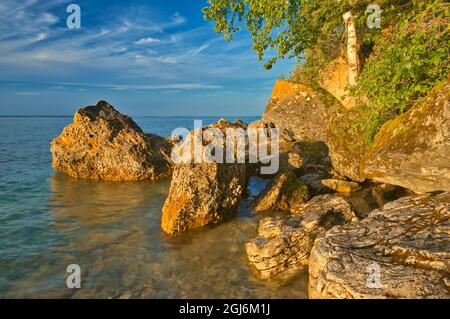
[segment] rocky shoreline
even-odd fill
[[[232,123],[222,120],[210,126],[227,135],[226,128],[238,128],[246,132],[251,128],[277,128],[280,133],[280,160],[278,173],[264,177],[272,179],[254,202],[254,211],[285,212],[282,216],[262,218],[254,237],[245,247],[249,266],[254,268],[261,280],[290,276],[300,271],[309,270],[309,294],[311,298],[450,298],[450,128],[449,81],[438,87],[408,112],[382,126],[372,146],[360,146],[358,138],[344,125],[350,113],[336,100],[332,106],[325,103],[323,94],[305,86],[280,80],[276,83],[262,120],[247,124],[239,120]],[[232,218],[242,198],[246,197],[248,178],[261,174],[261,163],[234,162],[175,163],[170,155],[176,142],[186,143],[197,134],[204,135],[206,128],[191,132],[185,141],[177,141],[143,132],[131,118],[121,114],[106,102],[100,101],[95,105],[83,108],[76,112],[73,122],[51,144],[54,168],[73,177],[119,181],[144,180],[156,181],[162,178],[172,177],[169,193],[162,211],[162,230],[169,235],[176,236],[191,229],[217,224]],[[363,183],[374,185],[373,190],[382,194],[398,188],[405,197],[397,199],[363,216],[357,212],[345,196],[360,189]],[[214,142],[215,136],[205,136],[204,142]]]

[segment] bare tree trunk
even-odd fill
[[[355,22],[351,11],[344,13],[343,18],[346,26],[347,34],[347,51],[349,68],[348,71],[348,81],[350,87],[356,85],[357,79],[360,71],[357,47],[357,38],[356,33]]]

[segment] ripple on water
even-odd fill
[[[160,229],[161,209],[169,188],[168,181],[156,183],[139,182],[121,183],[96,182],[73,179],[61,174],[55,174],[50,180],[49,218],[46,229],[42,229],[41,233],[52,229],[53,244],[19,262],[10,263],[17,269],[22,269],[21,275],[14,278],[14,284],[9,287],[4,295],[11,297],[32,297],[117,298],[121,297],[156,298],[306,298],[307,275],[299,276],[285,283],[264,282],[257,279],[247,263],[244,244],[256,235],[256,227],[259,216],[253,213],[246,202],[242,204],[237,217],[221,225],[193,231],[175,238],[166,237]],[[73,262],[79,264],[82,270],[82,290],[71,291],[65,288],[65,267]],[[257,188],[258,180],[253,180],[252,187]],[[260,181],[260,189],[266,183]]]

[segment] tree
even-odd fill
[[[223,33],[226,40],[232,40],[233,33],[245,27],[249,32],[253,41],[253,48],[258,55],[258,59],[262,60],[266,51],[272,51],[276,53],[266,61],[265,68],[270,69],[276,60],[286,57],[291,57],[301,58],[307,48],[314,46],[320,38],[326,39],[334,34],[343,32],[343,23],[342,14],[351,10],[355,13],[363,13],[371,0],[340,0],[253,0],[209,0],[209,6],[203,9],[206,20],[215,21],[215,30],[219,33]]]
[[[249,31],[253,42],[253,48],[258,55],[259,60],[263,60],[267,50],[275,55],[266,60],[265,68],[270,69],[277,59],[292,57],[303,59],[306,50],[313,47],[318,43],[322,44],[342,38],[344,33],[344,22],[342,17],[345,12],[351,11],[355,18],[355,24],[358,28],[358,34],[363,35],[366,27],[366,9],[374,0],[229,0],[209,0],[209,6],[203,9],[205,19],[215,22],[215,30],[219,33],[223,33],[226,40],[231,40],[234,32],[239,31],[244,27]],[[410,2],[410,0],[377,0],[377,4],[383,8],[383,21],[385,25],[390,10]],[[332,46],[331,50],[339,50]]]
[[[357,36],[354,18],[352,12],[348,10],[343,16],[344,21],[346,26],[347,40],[347,55],[349,68],[348,69],[348,84],[351,86],[355,86],[357,81],[358,76],[360,71],[357,41]]]

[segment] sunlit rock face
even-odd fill
[[[372,211],[368,217],[359,222],[333,228],[318,237],[311,252],[309,263],[309,294],[311,298],[448,298],[450,294],[450,193],[428,194],[405,197],[386,204],[383,208]]]
[[[352,121],[360,115],[356,111],[348,110],[336,100],[332,102],[321,93],[307,86],[283,80],[278,80],[275,85],[270,99],[264,112],[263,121],[267,123],[273,123],[280,131],[281,145],[296,142],[308,143],[325,146],[325,155],[322,150],[317,153],[331,161],[334,171],[339,175],[357,182],[362,182],[365,178],[360,173],[360,163],[368,148],[362,136],[351,128]],[[306,157],[303,151],[300,155]],[[309,157],[315,153],[309,152]]]
[[[157,180],[161,178],[170,176],[172,164],[170,158],[171,143],[156,135],[144,133],[138,125],[129,117],[120,113],[105,101],[99,101],[96,105],[84,107],[78,110],[74,116],[73,123],[65,127],[62,133],[51,142],[52,166],[57,170],[73,177],[101,180],[122,181],[149,180]]]
[[[385,123],[375,137],[375,144],[363,161],[361,169],[368,177],[377,181],[401,186],[420,193],[441,190],[450,191],[450,79],[432,91],[425,99],[414,106],[407,112],[390,121]]]
[[[349,109],[355,107],[357,103],[356,98],[352,97],[350,93],[350,88],[348,80],[348,74],[349,70],[348,59],[342,56],[334,60],[323,69],[319,73],[318,82],[322,88],[326,90],[336,98],[345,107]]]
[[[257,271],[258,275],[263,279],[269,279],[278,276],[288,276],[308,266],[310,252],[315,240],[318,235],[334,226],[358,221],[351,204],[345,198],[335,195],[328,194],[315,197],[305,205],[299,205],[292,210],[293,216],[287,219],[281,218],[265,218],[260,221],[258,228],[258,236],[246,244],[246,249],[248,260]]]
[[[275,85],[271,96],[264,112],[263,121],[274,123],[276,127],[290,135],[294,140],[323,141],[326,139],[326,128],[327,110],[323,102],[320,94],[309,87],[301,84],[297,84],[283,80],[278,80]]]
[[[161,228],[168,234],[172,235],[211,224],[216,224],[231,217],[238,207],[241,198],[245,190],[247,178],[246,170],[249,166],[245,163],[228,163],[215,160],[189,163],[182,162],[175,164],[172,179],[168,196],[163,207]],[[201,152],[214,142],[225,150],[226,128],[247,128],[241,123],[230,123],[224,120],[214,123],[207,128],[219,129],[224,134],[222,142],[214,136],[203,134],[206,129],[198,129],[199,133],[193,130],[183,143],[191,143],[196,134],[202,134]],[[188,144],[187,150],[191,149],[192,144]]]

